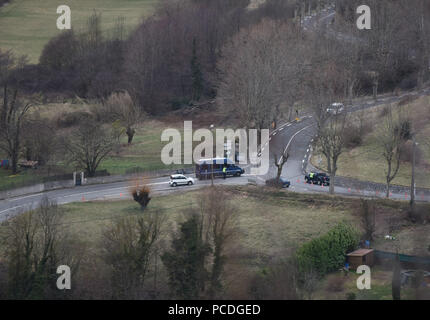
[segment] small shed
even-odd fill
[[[373,266],[374,260],[374,249],[359,249],[355,251],[348,254],[347,255],[348,262],[351,269],[355,270],[361,265],[366,265],[370,267]]]

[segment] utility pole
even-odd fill
[[[412,157],[412,161],[411,188],[411,199],[410,201],[411,209],[414,209],[415,203],[415,176],[416,156],[416,148],[417,144],[415,139],[415,135],[414,133],[412,137],[413,145]]]
[[[211,185],[213,188],[214,184],[214,177],[213,172],[214,166],[213,161],[214,163],[214,158],[212,158],[211,161]],[[212,134],[213,137],[214,126],[215,125],[211,124],[210,127]],[[214,149],[213,151],[213,156],[214,154]]]

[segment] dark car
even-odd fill
[[[330,177],[325,173],[319,173],[311,172],[305,176],[305,182],[310,184],[314,184],[328,186],[330,185]]]
[[[283,188],[289,188],[291,184],[290,181],[287,180],[281,177],[279,180],[279,181],[275,178],[271,179],[266,181],[266,185],[274,187]]]

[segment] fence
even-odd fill
[[[425,270],[430,271],[430,257],[426,257],[412,256],[403,254],[399,254],[399,258],[401,266],[406,269],[421,269]],[[375,263],[385,266],[392,266],[392,262],[396,260],[396,253],[375,250],[374,253]]]

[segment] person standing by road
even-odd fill
[[[226,179],[226,174],[227,168],[225,165],[223,168],[223,178]]]

